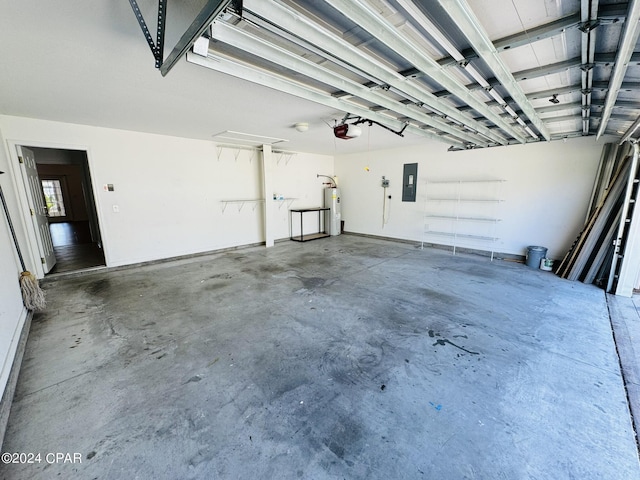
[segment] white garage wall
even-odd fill
[[[19,275],[22,269],[17,256],[5,215],[3,210],[0,214],[0,253],[0,398],[7,383],[21,332],[25,321],[27,312],[23,305],[19,287]],[[14,201],[14,192],[9,173],[0,175],[0,183],[12,216],[14,220],[17,215],[17,207]],[[8,172],[8,166],[4,148],[0,148],[0,171]],[[14,221],[14,227],[19,235],[21,233],[20,224]]]
[[[108,266],[118,266],[264,241],[262,204],[248,203],[241,208],[239,204],[230,204],[223,210],[223,200],[263,198],[259,154],[245,150],[220,149],[212,142],[0,115],[0,130],[11,145],[15,144],[87,150]],[[268,192],[269,198],[275,193],[297,198],[292,206],[322,205],[321,180],[316,178],[316,173],[333,172],[333,157],[298,153],[286,159],[274,155],[273,184],[276,192]],[[275,209],[274,228],[276,238],[288,237],[287,203]],[[103,188],[107,184],[113,184],[115,191],[109,192]]]
[[[324,202],[323,191],[323,183],[329,180],[316,175],[334,176],[334,159],[330,156],[298,153],[290,157],[281,156],[276,153],[274,157],[275,166],[273,170],[274,176],[273,193],[286,199],[275,203],[273,218],[275,223],[275,238],[289,238],[289,208],[322,207]],[[313,233],[318,231],[317,222],[317,214],[309,213],[304,216],[305,228],[303,233]],[[297,213],[293,220],[294,228],[299,226],[299,217]],[[300,234],[297,228],[293,235]]]
[[[496,225],[496,236],[500,237],[493,247],[495,251],[509,254],[524,255],[528,245],[547,246],[549,258],[562,258],[579,232],[583,225],[597,167],[604,141],[596,142],[593,137],[563,141],[447,153],[445,144],[435,143],[420,147],[412,147],[336,157],[336,170],[342,190],[342,214],[346,231],[418,241],[423,238],[427,180],[455,180],[504,179],[499,195],[504,201],[499,206],[498,216],[503,220]],[[403,163],[418,163],[417,199],[415,203],[401,202]],[[387,193],[392,196],[387,209],[387,223],[383,226],[383,189],[380,184],[382,175],[391,181]],[[450,244],[450,239],[443,238],[437,243]]]

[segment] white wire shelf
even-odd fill
[[[469,221],[486,222],[488,223],[499,222],[503,220],[498,218],[474,217],[466,216],[444,215],[438,215],[426,214],[424,218],[447,219]]]
[[[483,180],[434,180],[425,182],[428,184],[453,184],[470,183],[468,184],[477,183],[501,183],[507,181],[503,179],[485,179]]]
[[[478,235],[450,232],[434,231],[430,230],[425,232],[426,235],[433,235],[449,237],[454,238],[463,238],[479,240],[493,241],[497,241],[499,239],[496,237]]]
[[[222,206],[222,212],[224,213],[228,205],[233,204],[238,206],[238,211],[239,213],[246,204],[251,204],[254,211],[258,204],[264,202],[264,199],[239,199],[235,200],[221,200]]]
[[[462,203],[465,202],[480,202],[497,203],[504,202],[504,200],[500,199],[476,198],[468,198],[446,197],[427,197],[427,200],[440,201],[449,201]]]
[[[494,249],[500,239],[498,235],[498,225],[502,220],[499,211],[500,205],[505,201],[501,196],[502,184],[507,180],[482,178],[478,179],[434,179],[426,181],[427,187],[425,198],[426,203],[423,217],[424,222],[422,247],[427,242],[448,244],[452,247],[454,256],[458,246],[478,248],[491,251],[491,260],[493,260]]]

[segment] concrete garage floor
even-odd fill
[[[604,292],[592,286],[560,279],[552,274],[515,264],[357,236],[345,235],[306,243],[283,242],[270,249],[254,248],[130,269],[59,278],[45,283],[50,307],[35,316],[2,451],[42,453],[42,463],[0,466],[2,479],[275,479],[640,479],[638,452]],[[83,463],[46,463],[47,452],[81,453]]]

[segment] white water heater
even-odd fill
[[[336,187],[324,188],[324,207],[330,209],[325,212],[325,231],[330,235],[339,235],[341,232],[341,215],[340,194],[340,190]]]

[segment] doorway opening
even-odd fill
[[[48,273],[52,274],[76,271],[106,265],[99,226],[87,155],[86,151],[35,147],[28,147],[33,153],[46,214],[53,252],[55,256],[55,263]]]

